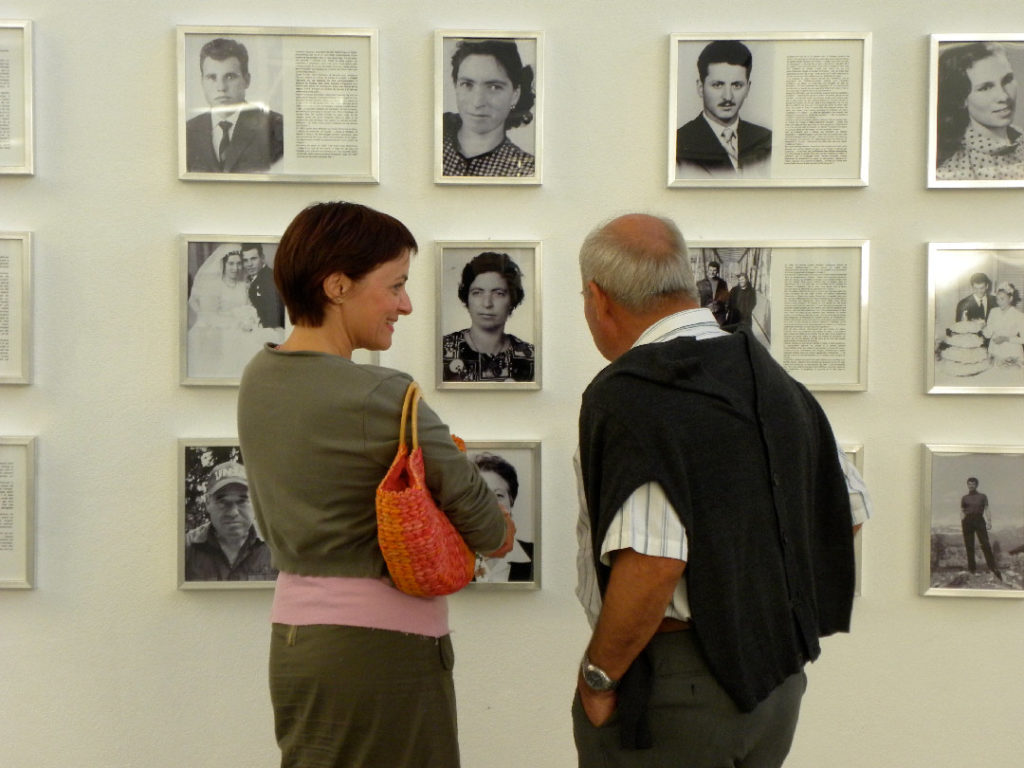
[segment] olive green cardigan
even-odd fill
[[[285,352],[268,345],[255,356],[243,372],[238,399],[238,434],[259,530],[271,549],[274,567],[290,573],[315,576],[382,577],[388,573],[376,540],[375,491],[396,454],[402,402],[410,377],[400,372],[377,366],[361,365],[334,355],[310,352]],[[420,402],[418,424],[429,489],[471,548],[485,553],[497,549],[504,539],[505,523],[496,500],[473,465],[454,446],[448,429],[430,408]]]

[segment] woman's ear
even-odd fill
[[[342,272],[336,272],[323,279],[322,288],[327,298],[330,303],[339,304],[343,303],[354,283],[349,276]]]

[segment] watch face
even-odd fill
[[[605,691],[612,690],[615,686],[615,682],[601,669],[586,662],[583,666],[583,674],[584,680],[589,687],[597,691]]]

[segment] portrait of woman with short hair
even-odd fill
[[[441,250],[438,293],[440,298],[439,325],[440,358],[437,380],[439,387],[498,388],[540,388],[539,345],[538,247],[530,244],[488,243],[484,249],[470,245],[438,244]]]

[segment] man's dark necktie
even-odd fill
[[[222,171],[224,168],[224,162],[227,150],[230,143],[230,132],[232,124],[231,122],[225,120],[218,123],[218,124],[222,131],[222,135],[219,145],[218,152],[220,165]]]

